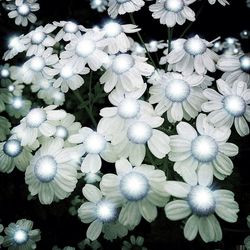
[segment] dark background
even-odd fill
[[[183,223],[166,220],[162,208],[156,221],[150,224],[143,221],[131,234],[145,236],[145,245],[148,249],[191,250],[207,250],[222,249],[227,250],[236,249],[237,245],[243,244],[244,239],[250,232],[246,224],[246,217],[250,212],[250,204],[249,157],[250,151],[249,136],[241,138],[233,131],[230,141],[236,143],[240,148],[239,155],[234,158],[235,171],[225,182],[216,184],[221,188],[227,188],[236,193],[236,199],[240,205],[239,221],[234,224],[225,223],[220,220],[224,236],[222,242],[217,243],[205,244],[198,237],[192,242],[185,241],[183,234]],[[69,245],[76,247],[77,243],[85,238],[86,226],[75,217],[69,216],[68,209],[70,205],[70,198],[48,206],[41,205],[38,200],[27,201],[28,191],[24,179],[24,174],[16,170],[9,175],[0,173],[0,218],[5,226],[19,219],[24,218],[33,220],[35,224],[34,228],[40,228],[42,232],[42,239],[38,244],[38,249],[46,250],[55,245],[62,247]],[[206,0],[202,0],[190,5],[197,12],[204,4],[201,14],[186,35],[187,37],[197,33],[208,40],[213,40],[219,36],[223,38],[232,36],[240,39],[239,33],[244,29],[250,29],[250,9],[246,7],[245,0],[229,0],[232,5],[223,7],[218,3],[212,6],[208,4]],[[108,19],[106,12],[102,13],[90,9],[88,0],[39,0],[41,9],[36,14],[43,25],[56,20],[74,20],[86,27],[91,27],[105,23]],[[142,35],[145,41],[167,39],[167,27],[160,25],[158,20],[154,20],[146,6],[143,10],[134,14],[136,22],[142,29]],[[13,20],[9,20],[5,13],[1,8],[0,25],[0,50],[1,56],[7,48],[7,40],[14,34],[20,34],[29,32],[29,28],[16,27]],[[117,240],[111,243],[100,239],[105,249],[121,249],[122,240]],[[173,36],[177,38],[189,24],[188,22],[181,26],[175,27]],[[241,40],[244,52],[249,52],[249,40]],[[79,182],[77,190],[71,197],[80,193],[83,182]],[[129,19],[126,15],[118,18],[123,23],[128,23]]]

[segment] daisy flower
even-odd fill
[[[115,203],[104,197],[99,189],[93,185],[86,184],[82,190],[83,194],[88,201],[83,203],[78,210],[78,215],[83,223],[91,223],[88,228],[86,234],[87,238],[93,241],[97,239],[100,235],[103,231],[105,236],[106,233],[106,238],[108,237],[107,234],[115,234],[115,237],[112,238],[114,239],[118,237],[122,238],[127,235],[128,229],[124,226],[117,222],[118,214],[118,209]],[[109,232],[105,231],[105,226],[108,225]]]
[[[247,83],[249,86],[250,84],[250,56],[247,54],[239,55],[227,55],[220,57],[220,58],[217,63],[217,68],[222,71],[225,72],[222,77],[222,79],[231,84],[237,80],[240,80]]]
[[[31,101],[23,99],[22,97],[18,96],[16,97],[11,98],[11,100],[10,104],[7,104],[6,109],[6,111],[9,115],[10,116],[17,118],[23,117],[28,114],[29,110],[30,112],[31,104],[32,104]]]
[[[38,82],[42,80],[43,79],[51,79],[50,72],[50,68],[48,67],[52,66],[58,62],[58,56],[55,54],[51,54],[53,53],[53,49],[51,48],[47,48],[42,54],[35,56],[31,57],[28,61],[26,61],[20,70],[20,72],[22,75],[22,79],[24,83],[29,84],[33,82]]]
[[[82,72],[86,64],[94,71],[98,70],[102,65],[108,61],[108,55],[102,50],[106,45],[106,41],[105,41],[103,32],[90,30],[83,35],[78,37],[78,36],[71,40],[71,42],[65,46],[65,50],[59,55],[62,60],[72,64],[76,71]]]
[[[229,2],[226,0],[218,0],[218,3],[219,3],[224,6],[229,5]],[[215,3],[217,0],[208,0],[208,1],[211,5],[215,4]]]
[[[5,140],[7,135],[10,133],[10,129],[11,125],[7,118],[6,118],[2,116],[0,116],[0,141]]]
[[[81,25],[79,25],[71,21],[62,21],[58,22],[54,21],[53,24],[55,26],[61,28],[59,32],[56,34],[55,39],[58,42],[62,40],[66,41],[70,41],[76,37],[74,36],[81,36],[82,33],[80,32],[85,32],[88,30]]]
[[[202,105],[202,111],[209,112],[208,117],[211,122],[217,127],[224,126],[229,128],[234,124],[236,130],[240,136],[244,136],[249,134],[249,127],[246,121],[250,122],[250,106],[248,105],[250,102],[250,91],[247,87],[247,83],[240,81],[235,81],[231,87],[228,83],[220,79],[217,82],[217,86],[219,93],[212,89],[208,89],[204,90],[203,94],[209,101]]]
[[[169,67],[176,71],[182,72],[185,76],[193,73],[194,71],[199,74],[206,74],[208,70],[210,72],[215,72],[216,70],[215,64],[219,58],[217,54],[208,47],[213,47],[213,43],[200,38],[198,35],[195,36],[188,39],[180,39],[176,40],[179,46],[175,46],[167,56],[167,61],[170,65]]]
[[[168,122],[173,122],[180,121],[184,118],[188,120],[191,118],[195,118],[201,110],[201,104],[205,102],[206,100],[202,94],[202,90],[199,85],[203,80],[204,77],[200,75],[194,73],[188,76],[183,76],[182,74],[171,72],[172,73],[168,73],[164,74],[158,82],[158,84],[153,85],[149,90],[150,95],[149,102],[152,104],[157,104],[155,110],[157,114],[161,115],[167,111]]]
[[[93,250],[97,250],[102,248],[102,247],[99,241],[95,240],[96,241],[91,241],[91,240],[87,238],[78,243],[78,245],[79,249],[84,250],[87,248],[89,248]]]
[[[140,236],[135,237],[133,234],[131,237],[130,235],[130,242],[126,241],[123,241],[123,245],[121,250],[130,250],[135,248],[135,249],[137,248],[143,250],[147,250],[147,248],[143,246],[144,242],[144,238]]]
[[[109,0],[108,3],[108,14],[109,14],[111,18],[116,18],[118,14],[121,15],[125,14],[126,13],[131,13],[140,10],[145,4],[146,3],[142,0]]]
[[[37,138],[41,136],[42,135],[46,137],[50,137],[56,133],[56,126],[52,124],[55,121],[61,120],[65,118],[66,114],[67,113],[63,110],[55,110],[56,106],[54,105],[50,105],[52,106],[48,106],[45,108],[37,108],[31,109],[31,110],[27,115],[27,116],[22,119],[20,125],[19,125],[12,129],[12,133],[16,134],[16,135],[21,141],[21,145],[23,146],[27,145],[31,146],[32,144],[36,142]]]
[[[72,156],[73,148],[64,148],[64,142],[60,137],[55,139],[48,139],[35,154],[26,170],[25,175],[25,181],[28,186],[30,192],[32,196],[38,195],[39,199],[42,204],[50,204],[56,199],[60,200],[65,198],[69,196],[76,186],[77,180],[77,171],[76,164]]]
[[[6,6],[4,7],[11,12],[8,13],[9,18],[15,18],[15,24],[18,25],[24,26],[24,27],[28,25],[28,21],[32,23],[34,23],[37,21],[37,17],[32,13],[37,11],[41,8],[40,7],[39,3],[36,3],[37,0],[16,0],[12,3],[4,5]]]
[[[106,9],[108,5],[108,4],[107,0],[90,0],[90,5],[92,9],[95,9],[99,12],[104,12]]]
[[[117,157],[113,147],[107,141],[104,136],[100,133],[98,129],[95,131],[87,127],[85,127],[80,129],[78,133],[70,136],[68,140],[72,143],[81,144],[83,148],[83,153],[85,156],[82,162],[81,167],[81,171],[84,173],[97,173],[101,168],[102,163],[101,158],[108,162],[115,162]]]
[[[29,220],[24,219],[20,219],[22,220],[19,220],[15,223],[11,223],[6,227],[4,231],[6,235],[5,234],[3,245],[4,247],[8,247],[8,249],[14,249],[18,250],[29,249],[35,249],[36,247],[36,242],[40,241],[41,237],[41,233],[39,229],[32,229],[33,227],[33,222]]]
[[[0,65],[0,82],[2,87],[6,87],[10,85],[11,83],[12,85],[12,81],[10,79],[10,75],[11,73],[9,64],[3,64],[5,65]]]
[[[222,231],[218,220],[215,215],[228,222],[233,223],[237,221],[237,213],[239,209],[238,203],[234,200],[234,196],[233,192],[224,189],[218,190],[214,190],[205,185],[203,185],[198,182],[191,185],[187,183],[175,181],[167,181],[165,188],[166,192],[179,199],[169,202],[165,207],[165,211],[167,218],[173,221],[182,220],[180,219],[188,218],[184,227],[184,237],[190,241],[195,239],[198,233],[204,242],[219,241],[222,239]]]
[[[104,85],[104,92],[108,93],[117,85],[121,84],[125,91],[130,92],[140,89],[144,85],[143,76],[149,76],[154,72],[154,67],[147,63],[146,64],[147,59],[145,57],[141,57],[124,53],[115,56],[111,59],[110,64],[107,68],[106,72],[104,73],[100,79],[100,83]]]
[[[104,194],[106,198],[121,206],[122,206],[119,216],[119,222],[125,226],[133,228],[139,224],[142,216],[147,221],[151,223],[157,216],[157,207],[163,207],[167,203],[169,196],[164,189],[164,186],[166,182],[166,177],[163,171],[155,169],[155,167],[150,165],[143,165],[133,168],[131,164],[125,159],[121,159],[116,162],[115,166],[117,175],[113,174],[107,174],[103,176],[100,185],[102,193]]]
[[[170,136],[170,146],[171,150],[169,154],[169,160],[174,161],[174,170],[183,177],[183,179],[191,184],[195,184],[198,178],[201,185],[210,185],[213,181],[213,175],[217,178],[222,180],[233,172],[233,164],[229,157],[234,156],[238,154],[238,147],[234,144],[226,142],[230,135],[230,130],[224,127],[220,128],[216,128],[210,124],[205,114],[200,114],[196,121],[196,125],[197,131],[189,124],[185,122],[180,122],[176,127],[178,135]]]
[[[167,47],[167,44],[163,42],[165,41],[163,40],[157,41],[153,40],[152,41],[146,44],[147,50],[150,52],[157,52],[157,51],[166,47]]]
[[[149,10],[154,13],[152,13],[153,18],[158,19],[160,19],[160,23],[163,24],[167,25],[169,27],[174,27],[176,24],[183,25],[186,20],[193,21],[191,22],[195,21],[195,13],[192,9],[188,7],[189,4],[195,1],[195,0],[192,1],[188,0],[157,0],[156,3],[149,6]]]
[[[124,53],[128,51],[131,45],[130,41],[126,34],[127,33],[134,33],[139,31],[140,29],[135,25],[131,24],[121,25],[117,22],[113,21],[110,21],[104,25],[103,30],[105,32],[105,36],[107,40],[107,52],[110,54],[116,54],[120,52]]]

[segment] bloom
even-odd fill
[[[202,105],[202,111],[209,112],[208,117],[211,122],[217,127],[224,126],[229,128],[234,124],[236,130],[240,136],[244,136],[249,134],[249,129],[248,125],[246,121],[250,122],[250,106],[248,105],[250,102],[250,91],[247,87],[247,83],[240,81],[235,81],[231,88],[228,83],[220,79],[217,82],[217,86],[219,93],[212,89],[208,89],[204,90],[203,94],[210,100]]]
[[[180,122],[176,127],[178,135],[170,136],[170,146],[171,150],[169,154],[169,159],[175,162],[174,166],[174,170],[182,176],[185,181],[195,185],[198,177],[201,185],[210,185],[213,181],[213,175],[217,178],[221,180],[232,173],[233,164],[229,157],[237,155],[238,151],[238,147],[234,144],[226,142],[230,135],[230,130],[224,127],[220,128],[216,128],[209,123],[206,115],[200,114],[196,121],[196,125],[197,131],[189,124],[185,122]]]
[[[204,242],[219,241],[222,239],[222,233],[220,225],[215,215],[215,214],[224,220],[230,223],[233,223],[237,221],[237,213],[239,210],[238,203],[234,199],[234,194],[230,191],[222,189],[223,190],[214,190],[198,182],[191,185],[187,183],[175,181],[167,181],[165,188],[166,191],[179,199],[169,202],[165,207],[165,212],[168,219],[175,221],[189,217],[184,226],[184,237],[191,241],[197,236],[198,232]]]
[[[176,25],[177,22],[180,26],[181,25],[185,23],[186,19],[190,21],[195,21],[195,13],[192,9],[188,7],[189,4],[195,1],[195,0],[192,1],[188,0],[157,0],[156,3],[149,6],[149,10],[154,13],[152,13],[153,18],[158,19],[160,19],[160,23],[162,24],[166,24],[168,27],[172,27]]]
[[[135,237],[133,234],[131,237],[130,235],[130,242],[126,241],[123,241],[123,245],[121,250],[130,250],[134,248],[138,248],[142,250],[147,250],[147,248],[143,246],[144,242],[144,238],[140,236]]]
[[[133,228],[139,224],[142,217],[149,222],[152,222],[157,216],[157,207],[163,207],[167,202],[169,197],[168,193],[164,191],[164,185],[166,182],[166,177],[163,171],[155,169],[155,167],[150,165],[143,165],[133,168],[131,164],[125,159],[117,160],[115,166],[117,175],[113,174],[104,174],[100,183],[101,192],[105,195],[106,198],[123,207],[122,208],[119,217],[119,222],[125,226]]]
[[[25,181],[28,186],[30,192],[32,196],[38,195],[39,199],[42,204],[50,204],[56,199],[63,199],[69,196],[70,194],[75,188],[77,181],[77,167],[75,162],[72,156],[73,148],[64,148],[64,141],[60,137],[55,139],[48,139],[35,154],[26,170],[25,175]]]
[[[224,6],[227,5],[229,5],[229,2],[226,0],[218,0],[219,3]],[[209,3],[213,5],[214,3],[215,5],[216,0],[208,0]]]
[[[3,246],[8,248],[9,249],[35,249],[36,247],[36,242],[40,241],[41,237],[41,233],[39,229],[32,229],[33,227],[33,222],[29,220],[24,219],[20,219],[22,220],[19,220],[15,223],[11,223],[6,227],[4,231],[6,235],[4,238]]]

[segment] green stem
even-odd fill
[[[92,79],[93,73],[94,72],[90,71],[89,82],[89,91],[88,96],[89,108],[92,114],[93,109],[92,96]]]
[[[173,34],[173,28],[168,28],[168,55],[170,53],[171,49],[171,45]],[[167,71],[168,65],[169,65],[167,61],[166,64],[165,71]]]
[[[79,101],[82,105],[84,109],[85,109],[88,114],[88,115],[92,122],[95,127],[97,126],[97,123],[92,113],[92,112],[88,106],[82,99],[81,95],[78,89],[74,91],[73,92],[75,96]]]
[[[148,50],[142,37],[140,34],[139,30],[137,33],[137,35],[144,48],[145,49],[148,56],[154,67],[157,68],[155,63],[151,55]],[[134,17],[132,13],[129,13],[130,18],[132,23],[135,25],[136,25],[136,23]]]

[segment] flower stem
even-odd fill
[[[170,53],[171,49],[171,45],[173,34],[173,28],[168,28],[168,55]],[[168,63],[168,62],[166,64],[165,70],[166,72],[169,64]]]
[[[148,50],[142,37],[140,34],[139,30],[137,33],[137,35],[144,48],[145,49],[148,56],[154,67],[157,68],[155,63],[151,55]],[[136,23],[134,17],[132,13],[129,13],[130,18],[132,23],[135,25],[136,25]]]

